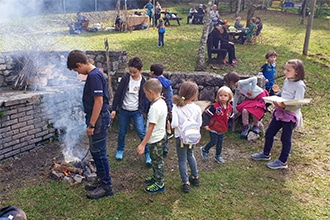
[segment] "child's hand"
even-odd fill
[[[116,111],[112,111],[111,114],[111,119],[114,119],[116,115]]]
[[[145,149],[145,145],[141,144],[137,147],[136,151],[139,156],[142,156],[144,153]]]
[[[282,102],[278,102],[274,101],[273,104],[278,107],[280,108],[284,108],[283,109],[287,106]]]
[[[248,91],[247,94],[250,98],[252,95],[252,91]]]
[[[267,79],[265,79],[265,83],[268,83],[270,81]]]
[[[204,126],[204,127],[208,132],[210,130],[209,126]]]
[[[280,90],[280,89],[279,85],[275,84],[275,86],[274,84],[272,88],[275,93],[279,92]]]

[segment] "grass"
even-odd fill
[[[84,192],[80,186],[74,187],[50,180],[37,182],[26,186],[9,195],[11,204],[15,204],[27,211],[29,219],[330,219],[330,195],[329,191],[330,177],[330,153],[329,146],[330,116],[329,92],[330,76],[330,49],[329,20],[315,18],[310,41],[308,56],[301,56],[305,33],[305,25],[300,25],[300,18],[296,15],[279,12],[256,11],[256,15],[263,19],[264,26],[263,33],[264,43],[253,45],[236,45],[236,53],[242,60],[235,69],[238,73],[256,74],[264,61],[264,56],[268,50],[275,49],[279,55],[277,62],[279,75],[282,71],[282,67],[287,60],[297,58],[303,60],[306,70],[307,97],[313,98],[312,103],[303,108],[305,128],[293,134],[293,147],[289,160],[289,170],[277,171],[267,169],[263,163],[257,163],[248,159],[250,154],[261,150],[262,140],[253,144],[239,139],[236,133],[227,133],[225,143],[232,143],[233,149],[227,149],[237,152],[237,157],[215,169],[204,170],[199,173],[203,184],[188,194],[181,193],[178,188],[179,175],[177,170],[166,176],[167,190],[165,194],[150,196],[139,190],[131,192],[119,192],[112,198],[93,201],[85,199]],[[57,50],[81,49],[86,50],[104,50],[103,40],[108,37],[111,50],[126,50],[130,58],[134,56],[141,56],[146,70],[152,63],[159,62],[164,64],[166,71],[174,72],[178,71],[189,72],[194,70],[201,34],[202,27],[198,25],[185,25],[185,16],[181,26],[168,26],[165,38],[166,48],[157,48],[157,31],[151,27],[149,30],[120,33],[108,32],[84,33],[79,36],[52,34],[66,32],[66,28],[59,25],[56,29],[48,30],[39,29],[40,34],[50,33],[45,41],[54,41]],[[219,71],[207,69],[218,74],[223,74],[234,69],[223,65]],[[276,141],[272,154],[275,158],[280,152],[280,141]],[[233,24],[234,14],[223,14],[225,18]],[[5,51],[5,38],[1,36],[1,48]],[[111,164],[113,170],[117,169],[117,164]],[[279,85],[284,81],[278,80]],[[179,8],[172,9],[179,12]]]

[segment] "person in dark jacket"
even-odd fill
[[[113,102],[112,107],[111,118],[114,119],[118,111],[119,113],[119,125],[117,146],[117,150],[115,158],[122,161],[125,147],[125,140],[129,124],[133,121],[135,129],[141,141],[143,140],[146,132],[145,127],[144,116],[146,113],[149,105],[145,94],[143,90],[143,86],[146,80],[142,75],[142,69],[143,65],[141,59],[137,57],[133,57],[135,58],[130,59],[128,63],[129,73],[126,73],[122,78],[115,93]],[[150,153],[147,145],[145,149],[146,165],[151,167],[151,162]]]
[[[220,36],[220,40],[221,44],[220,48],[222,49],[226,49],[228,53],[229,59],[229,63],[230,65],[235,67],[236,65],[235,61],[239,60],[236,56],[235,48],[234,43],[229,40],[229,34],[228,34],[226,26],[222,25],[217,25],[218,29],[219,27]]]

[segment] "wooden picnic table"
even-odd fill
[[[126,21],[127,27],[128,30],[132,30],[135,26],[140,25],[144,23],[146,23],[149,27],[150,25],[149,16],[145,15],[138,16],[136,15],[130,15],[126,17]]]

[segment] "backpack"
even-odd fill
[[[14,206],[8,206],[1,209],[0,210],[0,220],[12,220],[10,219],[19,220],[26,220],[27,218],[25,212],[19,208]]]
[[[189,148],[198,143],[200,143],[199,142],[201,138],[200,127],[198,123],[194,120],[191,118],[190,118],[182,111],[186,117],[186,119],[182,125],[181,129],[179,129],[180,131],[180,138],[182,146],[183,148],[183,144],[189,145]]]
[[[166,31],[165,25],[161,25],[163,26],[160,26],[159,31],[159,33],[164,34]]]

